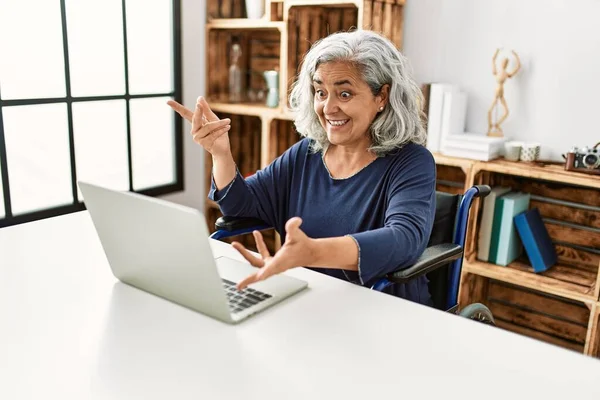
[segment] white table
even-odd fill
[[[86,211],[0,230],[0,399],[221,399],[238,398],[261,399],[355,398],[374,399],[396,393],[393,398],[465,399],[508,398],[546,399],[551,398],[600,398],[600,361],[569,351],[347,283],[303,268],[288,272],[309,282],[309,289],[234,327],[120,283],[113,277],[89,217]],[[233,248],[215,241],[214,252],[237,257]]]

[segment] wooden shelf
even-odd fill
[[[280,21],[270,21],[263,19],[229,18],[231,19],[213,19],[207,22],[206,27],[207,30],[214,29],[276,29],[282,32],[285,28],[285,23]]]
[[[494,172],[536,179],[563,183],[600,189],[600,176],[596,176],[578,172],[566,171],[562,164],[551,164],[535,163],[515,162],[499,159],[486,162],[476,162],[474,166],[475,172],[482,171]]]
[[[547,271],[539,274],[534,273],[532,268],[528,265],[520,262],[514,262],[505,267],[493,264],[477,261],[469,261],[465,260],[463,264],[463,271],[469,273],[520,286],[569,299],[583,302],[591,305],[597,301],[594,292],[597,272],[580,269],[564,265],[556,265]]]
[[[233,114],[261,117],[269,115],[278,115],[280,112],[279,108],[270,108],[264,105],[253,103],[229,103],[210,101],[212,100],[208,99],[211,109],[216,112],[221,112]]]
[[[457,167],[461,168],[465,172],[471,169],[478,161],[455,157],[446,156],[438,152],[434,152],[433,155],[436,163],[441,165]]]

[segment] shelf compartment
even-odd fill
[[[587,326],[590,318],[590,309],[580,302],[568,301],[545,294],[496,281],[490,279],[488,289],[486,305],[491,309],[498,327],[577,351],[583,353],[588,330]]]
[[[281,119],[272,119],[269,132],[269,138],[268,161],[270,162],[285,152],[290,147],[302,138],[297,132],[292,121]]]
[[[516,261],[505,267],[478,261],[465,261],[463,267],[464,273],[470,273],[535,290],[539,290],[546,293],[590,304],[597,300],[595,289],[598,271],[596,267],[587,269],[564,265],[556,265],[542,273],[534,273],[532,267],[520,261]]]
[[[260,91],[266,97],[266,84],[262,73],[267,70],[279,69],[280,61],[280,45],[281,35],[279,31],[272,29],[246,30],[242,29],[212,29],[207,32],[209,46],[207,53],[207,98],[222,103],[239,104],[229,102],[229,69],[231,62],[230,52],[234,43],[240,44],[242,53],[241,58],[238,64],[242,72],[242,106],[247,104],[252,97],[248,95],[250,89],[256,99],[251,105],[264,105],[265,100],[258,100]]]
[[[244,116],[224,113],[220,113],[219,118],[231,118],[231,128],[229,132],[229,139],[234,160],[242,176],[246,177],[256,172],[260,167],[261,137],[261,122],[259,118],[250,116]],[[205,153],[205,184],[206,194],[210,190],[212,165],[212,158],[209,153]]]
[[[436,164],[436,190],[452,194],[463,194],[465,190],[464,183],[466,180],[465,172],[459,167]]]

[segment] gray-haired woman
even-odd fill
[[[366,285],[394,270],[412,265],[425,249],[431,232],[435,211],[435,165],[432,155],[423,146],[425,134],[421,121],[420,105],[422,101],[420,90],[408,73],[406,59],[388,39],[373,32],[359,30],[333,34],[315,43],[305,57],[296,83],[291,93],[290,102],[296,114],[295,126],[304,138],[262,170],[245,179],[238,172],[230,150],[228,135],[230,120],[219,120],[202,97],[193,112],[174,102],[168,102],[179,114],[191,121],[193,139],[211,153],[213,158],[213,180],[209,198],[217,201],[224,215],[257,217],[274,226],[281,236],[283,245],[275,255],[269,255],[260,232],[253,232],[261,258],[253,256],[239,242],[233,245],[252,264],[258,268],[257,272],[240,283],[239,288],[294,267],[306,266],[335,277]],[[394,294],[421,303],[430,304],[427,278],[423,277],[393,289]]]

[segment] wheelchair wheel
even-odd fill
[[[489,325],[495,326],[495,322],[492,314],[490,310],[484,305],[480,303],[474,303],[467,306],[459,312],[459,315],[466,318]]]

